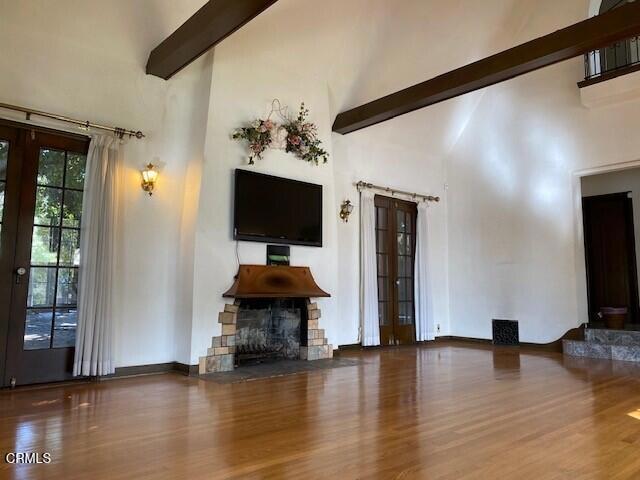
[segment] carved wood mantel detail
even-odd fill
[[[310,298],[331,297],[328,293],[322,290],[316,283],[308,267],[249,265],[241,265],[232,287],[222,296],[228,298]]]

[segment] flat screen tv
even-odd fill
[[[260,174],[236,168],[235,175],[234,231],[234,239],[239,240],[288,244],[295,245],[322,246],[322,207],[323,197],[322,186],[268,175]]]

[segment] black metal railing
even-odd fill
[[[618,42],[606,48],[590,52],[585,55],[585,81],[589,81],[613,72],[621,72],[632,67],[640,65],[640,37],[636,36],[624,41]]]

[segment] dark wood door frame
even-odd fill
[[[26,379],[18,384],[37,383],[70,379],[73,359],[73,348],[51,348],[47,350],[23,350],[26,311],[26,301],[29,284],[32,234],[36,199],[36,182],[40,148],[50,148],[77,152],[83,154],[87,153],[89,137],[0,120],[0,138],[12,131],[16,144],[15,150],[9,152],[9,160],[5,219],[7,223],[7,231],[3,221],[2,246],[9,254],[2,256],[0,267],[0,299],[4,300],[8,296],[9,300],[0,304],[0,385],[9,386],[13,377]],[[16,283],[16,271],[18,267],[27,268],[27,273]],[[60,371],[68,372],[61,376]]]
[[[14,128],[0,122],[0,138],[9,142],[5,197],[4,202],[4,212],[2,220],[2,233],[0,237],[0,288],[0,385],[2,387],[6,362],[11,300],[14,275],[15,250],[16,244],[15,240],[18,226],[19,202],[21,179],[21,172],[25,131]]]
[[[410,295],[413,300],[413,281],[415,277],[415,264],[417,206],[415,203],[380,195],[376,195],[374,200],[376,208],[376,254],[378,269],[378,282],[383,284],[379,286],[379,307],[384,309],[381,315],[387,322],[380,325],[380,335],[381,345],[408,344],[415,342],[415,298],[411,303],[411,316],[413,320],[412,325],[400,324],[400,304],[404,302],[399,297],[399,282],[407,279],[401,278],[398,260],[398,234],[397,211],[407,212],[410,218],[411,244],[410,243],[411,259],[410,264],[411,274]],[[386,260],[381,266],[380,255],[386,256]],[[381,248],[379,236],[383,237],[384,247]],[[385,228],[379,228],[381,219]],[[383,211],[384,219],[379,218]],[[384,299],[380,298],[382,292]]]
[[[626,252],[620,252],[626,256],[627,269],[629,321],[634,324],[640,321],[637,264],[633,211],[633,203],[628,192],[585,197],[582,198],[583,208],[584,240],[585,244],[585,258],[587,281],[587,291],[589,315],[589,322],[593,321],[598,313],[597,297],[594,291],[599,280],[595,278],[598,265],[594,265],[595,260],[591,259],[593,254],[592,233],[596,226],[592,217],[593,207],[596,202],[619,201],[624,204],[626,248]],[[624,305],[605,305],[613,307],[618,307]]]

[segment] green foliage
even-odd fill
[[[231,138],[238,140],[245,140],[248,142],[250,151],[249,160],[249,164],[253,166],[255,158],[261,160],[266,149],[270,147],[272,143],[272,131],[274,124],[269,120],[264,120],[258,119],[250,126],[241,128],[235,131]]]
[[[52,242],[51,235],[58,235],[58,229],[39,228],[35,227],[32,238],[31,263],[41,265],[56,265],[57,259],[57,248],[51,248],[57,246],[57,242]]]
[[[68,153],[67,157],[65,185],[67,188],[71,188],[81,190],[84,188],[85,175],[86,171],[86,156],[76,154]]]
[[[65,162],[64,152],[52,150],[42,150],[40,157],[38,176],[38,184],[42,186],[37,189],[35,218],[37,223],[55,226],[59,226],[61,218],[63,226],[79,227],[82,209],[82,193],[71,190],[65,190],[63,207],[62,200],[62,194],[63,180],[67,188],[73,188],[82,189],[84,182],[86,157],[69,153]]]
[[[72,230],[64,229],[62,236],[63,246],[59,246],[60,236],[60,227],[80,227],[83,193],[75,189],[83,189],[84,183],[86,158],[82,155],[68,153],[65,159],[65,152],[53,150],[42,150],[40,154],[37,180],[39,185],[36,194],[36,206],[34,218],[34,223],[48,228],[35,227],[32,239],[32,262],[36,264],[55,265],[58,257],[58,249],[62,247],[62,253],[65,258],[60,259],[66,263],[73,262],[73,257],[78,247],[78,234]]]
[[[305,108],[304,102],[302,103],[297,118],[290,120],[282,126],[287,131],[286,146],[286,151],[295,155],[301,159],[318,165],[321,159],[323,163],[327,163],[329,154],[322,147],[321,141],[317,137],[317,128],[315,124],[307,121],[309,110]]]
[[[236,140],[244,140],[248,142],[250,152],[249,159],[249,164],[255,164],[254,159],[262,159],[265,151],[273,144],[273,129],[280,129],[286,131],[286,140],[285,151],[305,161],[318,165],[321,161],[327,164],[329,153],[322,148],[322,144],[317,135],[317,126],[307,120],[309,111],[302,102],[297,118],[284,118],[285,123],[278,126],[268,118],[267,120],[257,119],[249,126],[240,128],[233,133],[232,138]]]

